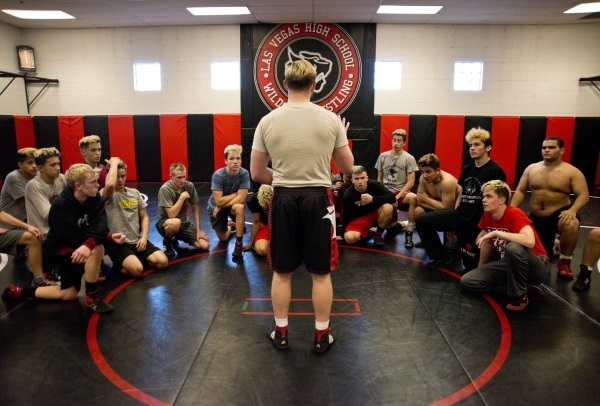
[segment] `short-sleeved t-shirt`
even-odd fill
[[[342,147],[348,144],[345,130],[339,118],[334,113],[310,102],[299,102],[297,103],[287,103],[266,115],[260,121],[256,129],[252,149],[261,152],[269,154],[272,160],[273,178],[272,186],[276,187],[280,186],[293,188],[302,187],[331,187],[331,175],[330,162],[334,149]],[[286,142],[280,142],[284,137]]]
[[[265,211],[259,203],[258,198],[258,194],[254,193],[247,202],[248,207],[252,214],[253,213],[259,213],[261,217],[261,223],[266,226],[268,226],[268,220],[269,218],[268,211]]]
[[[458,182],[462,189],[461,201],[457,209],[461,220],[473,226],[479,222],[483,213],[482,197],[483,195],[481,189],[484,183],[493,180],[497,180],[506,181],[506,176],[503,170],[496,162],[490,160],[480,167],[477,167],[474,162],[467,164],[462,171]]]
[[[413,156],[404,150],[396,159],[393,155],[393,151],[388,151],[383,153],[379,156],[375,165],[376,169],[383,174],[383,185],[389,190],[395,193],[400,192],[407,183],[409,174],[418,170],[418,167]]]
[[[115,190],[111,198],[105,199],[105,209],[108,219],[108,226],[111,233],[121,233],[125,234],[125,243],[135,244],[139,240],[141,229],[139,215],[139,210],[147,208],[147,204],[142,198],[138,190],[125,187],[124,193],[120,193]],[[100,193],[102,196],[102,189]]]
[[[177,216],[181,221],[182,223],[186,223],[190,222],[187,214],[189,206],[198,204],[198,196],[193,183],[186,181],[182,188],[178,193],[173,187],[171,181],[166,181],[161,187],[159,191],[158,216],[158,220],[165,220],[169,218],[164,207],[170,208],[176,203],[183,191],[187,191],[190,197],[186,199],[180,211]]]
[[[211,182],[211,191],[221,191],[225,197],[226,196],[234,193],[241,189],[250,190],[250,180],[249,173],[245,168],[240,168],[238,173],[231,177],[227,172],[226,168],[221,168],[213,174]],[[216,203],[213,196],[211,195],[208,201],[208,205],[211,210],[216,209]]]
[[[48,235],[49,229],[48,218],[50,210],[51,204],[67,186],[66,177],[60,173],[58,178],[54,179],[54,183],[50,185],[43,181],[39,174],[26,185],[25,197],[27,216],[27,223],[41,230],[44,236]]]
[[[22,177],[18,169],[12,171],[6,176],[0,195],[0,210],[9,214],[21,221],[26,222],[27,219],[25,202],[24,198],[26,185],[29,181]],[[1,226],[5,228],[14,228],[13,226],[3,225]]]
[[[496,230],[511,233],[518,233],[527,225],[531,226],[533,230],[535,239],[535,245],[531,249],[534,254],[538,256],[543,256],[548,258],[540,239],[536,231],[532,226],[532,222],[521,209],[510,206],[508,206],[505,211],[501,219],[495,220],[489,212],[484,212],[479,224],[479,228],[488,233]],[[503,259],[505,250],[508,241],[494,237],[493,244],[495,248],[500,254]]]

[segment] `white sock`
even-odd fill
[[[408,222],[407,225],[407,231],[409,232],[413,232],[415,227],[415,223],[413,222]]]
[[[283,328],[288,326],[288,318],[281,319],[275,318],[275,323],[277,327]]]
[[[401,222],[397,222],[404,228],[406,228],[408,225],[409,224],[408,221],[399,221]]]
[[[572,254],[571,256],[566,256],[562,254],[560,254],[560,259],[563,260],[561,259],[570,260],[568,261],[572,260],[572,256],[573,258]]]
[[[315,329],[318,330],[324,330],[328,329],[329,325],[329,320],[328,320],[324,322],[319,322],[315,320]]]

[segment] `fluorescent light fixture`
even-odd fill
[[[383,5],[378,8],[377,14],[435,14],[442,9],[442,6],[401,6]]]
[[[597,3],[583,3],[576,6],[564,12],[565,13],[589,13],[600,12],[600,2],[595,2]]]
[[[75,17],[61,11],[57,10],[2,10],[3,12],[11,15],[18,18],[23,19],[74,19]]]
[[[194,15],[240,15],[251,14],[247,7],[187,7],[189,12]]]

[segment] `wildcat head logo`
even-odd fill
[[[254,64],[254,80],[257,91],[265,105],[271,109],[279,107],[287,101],[287,93],[283,85],[285,69],[295,61],[302,59],[311,62],[317,71],[313,102],[322,106],[338,114],[342,113],[353,101],[360,86],[362,71],[362,64],[356,45],[352,39],[342,28],[335,24],[303,23],[305,24],[284,24],[276,26],[263,40],[256,53]]]

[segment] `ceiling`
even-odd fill
[[[600,12],[592,15],[578,14],[563,14],[564,11],[583,2],[589,2],[598,0],[387,0],[0,0],[0,9],[59,10],[76,17],[69,20],[23,20],[0,12],[0,22],[22,28],[72,28],[127,27],[220,24],[290,23],[305,22],[424,24],[547,24],[600,23]],[[444,6],[436,15],[377,15],[376,10],[381,5],[427,5]],[[247,6],[252,15],[232,16],[193,16],[185,8],[200,6]]]

